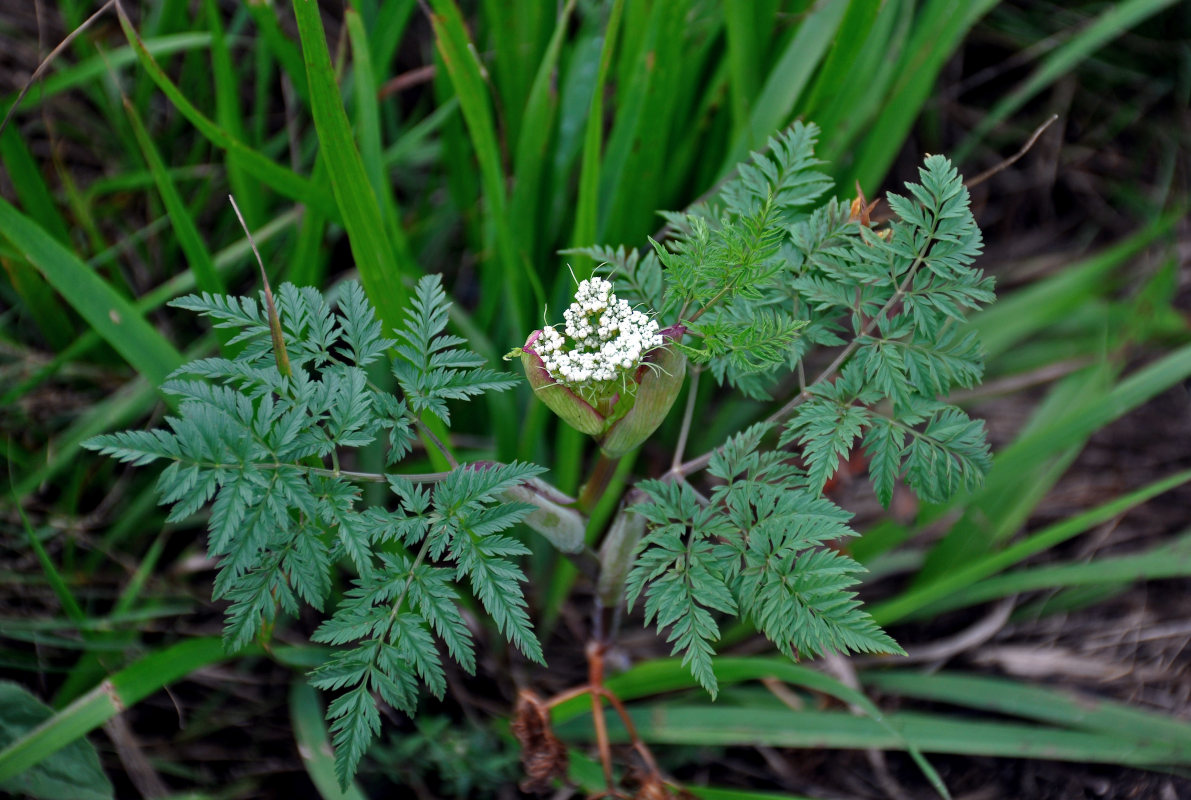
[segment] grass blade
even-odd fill
[[[120,21],[129,42],[139,58],[144,69],[176,108],[201,134],[218,147],[237,157],[245,170],[282,195],[312,207],[336,221],[341,221],[339,208],[309,180],[280,165],[249,147],[200,112],[170,79],[153,57],[126,16],[121,12]]]
[[[314,786],[323,800],[366,800],[366,796],[354,780],[345,791],[341,790],[335,772],[332,750],[324,720],[324,714],[315,691],[304,679],[299,676],[292,682],[289,696],[290,714],[299,755]]]
[[[875,3],[864,0],[851,0],[821,68],[800,106],[806,119],[819,122],[819,113],[824,106],[832,104],[840,97],[859,84],[858,75],[865,75],[855,71],[856,64],[865,58],[865,48],[872,46],[870,35],[880,13],[894,13],[887,3]],[[833,134],[832,129],[823,128],[828,138]]]
[[[1018,570],[1009,574],[989,578],[963,588],[931,607],[938,612],[960,608],[1016,594],[1043,589],[1128,584],[1143,580],[1191,576],[1191,542],[1185,534],[1176,541],[1135,555],[1097,559],[1087,563],[1062,563]]]
[[[63,244],[71,243],[67,223],[58,209],[38,167],[16,127],[10,125],[0,137],[0,156],[21,206],[29,216]],[[73,322],[45,282],[29,264],[17,259],[0,259],[13,287],[21,297],[38,328],[52,349],[59,352],[69,346],[75,335]]]
[[[753,107],[747,127],[738,131],[721,165],[720,176],[725,176],[740,162],[746,159],[749,151],[763,148],[767,139],[781,128],[793,114],[798,100],[824,55],[834,41],[849,4],[831,0],[821,0],[804,18],[797,32],[775,64]]]
[[[1186,214],[1186,208],[1175,208],[1134,234],[1089,257],[1031,285],[1015,290],[972,317],[969,325],[979,334],[987,358],[991,359],[1007,351],[1033,334],[1067,317],[1095,297],[1100,296],[1114,288],[1108,276],[1160,237],[1167,235]]]
[[[901,746],[910,753],[927,778],[943,797],[950,796],[938,775],[924,758],[915,744],[903,738],[897,728],[890,726],[884,713],[864,694],[821,672],[794,663],[784,658],[723,658],[715,658],[714,667],[721,688],[737,683],[773,678],[828,695],[862,710],[875,726],[901,742]],[[607,680],[606,686],[623,701],[681,689],[697,688],[697,684],[686,667],[678,659],[657,659],[639,664],[627,671]],[[591,708],[587,697],[579,697],[559,704],[551,711],[555,724],[561,724],[580,716]]]
[[[0,789],[6,797],[36,798],[40,800],[56,800],[63,797],[72,800],[112,800],[115,796],[113,787],[104,772],[94,746],[86,740],[77,740],[35,766],[5,781],[0,781]],[[53,715],[53,710],[19,684],[0,679],[0,740],[6,743],[39,724]]]
[[[487,213],[492,226],[498,269],[485,269],[481,277],[481,296],[485,298],[485,313],[481,321],[492,321],[503,297],[506,304],[499,317],[513,339],[528,330],[529,317],[523,303],[527,284],[533,293],[536,307],[544,307],[546,299],[538,276],[517,248],[510,223],[500,150],[488,90],[474,46],[463,24],[462,17],[454,0],[430,0],[434,12],[431,17],[437,47],[455,90],[480,169],[480,176]]]
[[[950,0],[936,0],[927,3],[915,17],[913,31],[900,60],[892,72],[896,80],[885,96],[881,113],[867,126],[870,133],[855,146],[855,160],[849,173],[841,179],[840,185],[850,187],[858,180],[865,194],[872,196],[904,141],[934,85],[939,72],[972,25],[996,4],[996,0],[975,0],[969,3],[956,4]]]
[[[335,77],[317,4],[306,0],[294,0],[293,6],[297,19],[311,97],[312,109],[322,155],[326,161],[333,191],[362,281],[382,320],[390,328],[400,325],[407,296],[402,277],[415,278],[418,271],[412,263],[398,263],[385,230],[378,201],[370,186],[360,154],[356,147]]]
[[[216,122],[236,140],[246,141],[246,130],[240,105],[242,82],[234,67],[227,36],[223,27],[218,3],[214,0],[204,0],[207,25],[212,34],[210,65],[215,92]],[[228,182],[247,221],[252,225],[258,225],[265,216],[265,205],[259,182],[251,179],[249,171],[242,163],[242,157],[234,151],[226,151],[225,158]]]
[[[69,347],[0,396],[0,407],[15,401],[36,387],[48,376],[55,373],[62,365],[79,358],[100,342],[101,338],[94,329],[88,329],[75,339]],[[157,309],[170,299],[193,290],[196,285],[194,272],[187,270],[178,274],[146,293],[135,302],[136,309],[143,314]],[[251,249],[246,239],[241,238],[214,255],[214,265],[220,275],[230,270],[236,264],[243,261]],[[294,208],[277,216],[253,234],[258,244],[270,240],[303,216],[300,209]],[[92,267],[104,254],[88,262]]]
[[[913,584],[919,588],[974,560],[1017,530],[1045,493],[1047,484],[1055,482],[1089,435],[1191,375],[1191,345],[1186,345],[1139,369],[1106,392],[1096,387],[1097,373],[1107,368],[1093,368],[1085,378],[1078,373],[1067,378],[1051,393],[1066,390],[1067,399],[1060,403],[1046,403],[1051,409],[1046,420],[1032,425],[1011,445],[998,454],[980,492],[970,500],[962,518],[931,551]]]
[[[230,658],[218,637],[205,637],[187,640],[158,651],[119,671],[36,728],[0,751],[0,782],[9,779],[41,761],[163,687],[183,678],[201,668]]]
[[[160,385],[168,374],[182,364],[182,356],[164,337],[148,324],[134,306],[47,232],[4,200],[0,198],[0,231],[67,301],[129,364],[154,385]]]
[[[59,94],[87,85],[96,78],[104,76],[110,69],[119,69],[134,63],[138,60],[138,53],[126,45],[65,67],[49,76],[39,84],[37,91],[28,93],[21,101],[20,110],[35,108]],[[154,57],[163,57],[173,54],[205,49],[211,45],[211,35],[203,32],[190,32],[143,39],[142,43],[145,51]],[[5,98],[1,106],[5,113],[18,96],[16,92]]]
[[[1127,705],[1097,698],[1078,696],[1047,687],[1037,687],[1006,679],[946,672],[927,674],[898,670],[865,672],[860,677],[864,684],[878,690],[902,696],[995,712],[1141,742],[1159,739],[1179,748],[1184,760],[1191,755],[1191,724],[1160,714],[1143,711]]]
[[[1033,555],[1053,547],[1127,511],[1156,496],[1191,481],[1191,471],[1185,471],[1157,481],[1098,507],[1050,526],[1017,542],[1001,551],[955,566],[926,584],[871,607],[870,612],[874,620],[883,626],[908,617],[933,603],[967,587],[973,583],[1003,570]]]
[[[169,219],[190,268],[194,272],[196,286],[203,291],[219,294],[225,293],[223,280],[216,270],[212,256],[198,231],[187,207],[167,171],[163,160],[134,106],[125,97],[124,106],[135,136],[144,157],[152,173]]]
[[[1049,50],[1046,57],[1026,80],[981,117],[980,121],[956,150],[953,157],[956,162],[962,162],[989,131],[1002,121],[1016,112],[1038,93],[1075,68],[1093,52],[1149,17],[1174,4],[1177,0],[1122,0],[1108,5],[1094,21],[1059,47]]]
[[[599,238],[603,241],[629,242],[642,241],[655,224],[652,214],[657,210],[676,97],[681,87],[676,80],[681,77],[683,32],[690,1],[677,0],[673,2],[653,4],[643,31],[638,34],[638,48],[622,53],[622,78],[618,85],[618,107],[601,168]]]
[[[604,94],[626,0],[613,0],[603,40],[597,75],[585,129],[574,227],[571,239],[571,247],[584,247],[596,244],[600,227],[599,190],[601,179],[601,159],[604,119]],[[575,258],[572,265],[580,278],[589,277],[594,266],[589,258]]]
[[[763,54],[758,48],[757,23],[757,8],[752,0],[723,0],[723,10],[733,128],[740,131],[748,124],[750,108],[755,100],[760,82],[760,61]],[[768,23],[773,24],[774,20],[768,19]]]
[[[795,748],[827,748],[900,750],[912,745],[928,753],[989,756],[1103,763],[1156,768],[1191,763],[1191,752],[1177,743],[1150,738],[1144,741],[1125,740],[1120,736],[1013,723],[962,720],[939,715],[905,712],[890,715],[886,718],[892,731],[871,719],[838,712],[801,711],[779,708],[655,704],[629,710],[641,739],[651,744],[707,746],[760,745]],[[556,732],[563,740],[588,740],[591,736],[591,721],[582,718],[557,727]],[[619,719],[608,716],[609,739],[621,743],[629,740]]]
[[[517,237],[524,251],[530,251],[538,242],[538,220],[541,214],[542,174],[548,160],[547,150],[554,125],[554,109],[552,102],[551,89],[564,39],[576,0],[569,0],[562,10],[529,92],[521,124],[514,161],[514,187],[510,206],[511,217],[518,225]]]

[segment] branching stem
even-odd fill
[[[591,476],[583,488],[576,504],[580,512],[589,513],[600,500],[614,475],[619,458],[610,458],[601,452],[592,471]]]
[[[833,378],[849,357],[860,347],[859,340],[870,333],[876,326],[881,318],[886,317],[905,296],[918,269],[925,260],[929,248],[929,244],[915,259],[898,288],[878,313],[868,320],[860,332],[812,382],[779,409],[765,419],[765,423],[770,424],[782,420],[811,396],[811,390],[816,386]],[[680,478],[706,467],[715,453],[722,449],[723,444],[696,458],[671,468],[663,478],[668,479]]]
[[[730,284],[723,288],[714,296],[693,313],[684,323],[690,324],[693,323],[735,287]]]
[[[387,483],[389,474],[362,472],[306,466],[298,464],[274,462],[275,463],[254,463],[251,467],[263,469],[279,469],[285,467],[292,467],[303,471],[309,474],[327,477],[338,477],[357,482],[368,483]],[[399,477],[414,483],[434,483],[444,479],[450,474],[446,472],[435,472],[433,473],[391,473],[395,477]],[[198,464],[203,467],[214,468],[228,465],[210,464]]]
[[[691,369],[691,379],[688,386],[688,392],[679,434],[671,465],[671,471],[680,467],[686,446],[693,417],[694,410],[696,403],[699,380],[702,370],[696,366]]]
[[[416,424],[421,434],[425,436],[440,452],[444,458],[452,468],[457,468],[459,463],[455,456],[443,442],[431,431],[427,425],[418,418]]]
[[[605,785],[608,793],[615,793],[615,785],[613,776],[610,744],[601,701],[603,690],[603,665],[604,645],[594,641],[588,645],[587,652],[589,672],[589,687],[591,694],[592,712],[597,744]]]
[[[597,747],[605,784],[605,791],[595,797],[625,797],[616,787],[612,766],[611,744],[601,702],[606,700],[621,719],[633,749],[637,752],[650,776],[658,785],[664,782],[660,769],[650,749],[640,736],[633,720],[621,700],[610,690],[604,686],[604,658],[608,645],[597,638],[589,642],[586,651],[588,663],[588,683],[560,693],[545,702],[545,708],[552,708],[564,702],[586,694],[590,694]]]

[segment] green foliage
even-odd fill
[[[444,796],[463,798],[496,797],[501,787],[515,781],[517,772],[517,754],[489,729],[466,723],[458,724],[444,716],[422,715],[416,721],[416,730],[377,745],[370,756],[397,785],[408,785],[411,780],[437,780]]]
[[[790,658],[830,651],[902,652],[861,607],[853,588],[863,567],[831,545],[852,535],[848,514],[822,495],[840,460],[862,444],[877,494],[887,505],[898,480],[934,503],[978,485],[990,462],[983,427],[941,399],[954,388],[971,386],[982,377],[981,351],[973,335],[958,332],[966,312],[992,299],[991,282],[970,266],[981,245],[960,178],[944,158],[929,157],[908,197],[890,197],[897,218],[878,231],[854,220],[836,200],[811,208],[830,186],[812,152],[817,129],[797,123],[750,160],[716,196],[682,215],[668,215],[674,236],[644,252],[591,247],[582,252],[605,260],[626,294],[692,334],[683,351],[724,383],[763,398],[797,367],[800,390],[781,412],[735,436],[708,456],[709,497],[688,481],[686,468],[637,484],[644,497],[632,507],[647,525],[624,586],[630,606],[643,598],[645,620],[661,629],[700,686],[717,693],[713,661],[721,614],[750,622]],[[420,278],[401,325],[388,339],[361,287],[348,283],[334,310],[315,289],[281,285],[275,305],[290,367],[278,368],[267,304],[203,293],[174,302],[228,330],[235,356],[199,359],[175,371],[161,388],[178,402],[164,429],[97,436],[86,445],[134,465],[167,459],[156,488],[177,522],[209,505],[208,552],[220,562],[213,594],[228,601],[225,644],[237,650],[268,634],[276,620],[308,606],[325,615],[312,640],[338,649],[310,674],[312,686],[337,695],[328,707],[338,780],[345,787],[381,726],[378,700],[412,715],[423,687],[441,698],[447,687],[443,652],[469,674],[477,667],[477,645],[460,609],[464,592],[477,599],[498,633],[533,662],[545,661],[530,620],[519,559],[530,551],[507,531],[535,511],[564,512],[526,488],[544,469],[525,463],[477,462],[432,475],[344,473],[339,455],[371,444],[387,432],[386,463],[395,464],[409,453],[428,416],[449,426],[450,404],[515,385],[446,331],[449,303],[436,275]],[[812,343],[842,348],[821,376],[806,385],[800,363]],[[388,354],[400,393],[393,396],[370,384],[366,368]],[[355,479],[386,482],[389,502],[363,509]],[[337,565],[353,572],[352,587],[335,595]]]
[[[903,651],[872,620],[849,589],[864,569],[850,558],[824,545],[855,533],[846,525],[850,515],[809,487],[802,471],[790,463],[788,453],[757,451],[768,426],[757,425],[732,438],[711,460],[708,472],[720,481],[705,501],[686,483],[645,482],[641,486],[650,499],[635,507],[653,526],[639,545],[641,554],[626,584],[630,605],[644,592],[646,620],[671,629],[667,636],[701,685],[714,695],[718,688],[710,659],[719,631],[710,611],[735,614],[757,626],[786,656],[813,656],[829,650],[898,653]]]
[[[33,507],[58,520],[81,516],[104,471],[77,455],[80,441],[149,414],[158,386],[184,359],[145,320],[176,294],[244,283],[254,265],[240,240],[205,258],[195,229],[213,246],[240,236],[221,187],[231,186],[278,281],[324,285],[350,239],[363,280],[385,312],[384,332],[368,311],[346,312],[329,362],[318,322],[286,337],[305,370],[291,380],[335,384],[334,396],[286,418],[312,453],[275,480],[306,489],[320,511],[282,568],[304,571],[296,604],[322,597],[327,614],[339,607],[337,569],[375,583],[388,558],[416,557],[349,485],[332,476],[336,451],[372,439],[389,465],[403,461],[417,441],[418,417],[431,424],[449,408],[453,425],[475,431],[483,417],[459,403],[458,374],[483,368],[477,360],[425,378],[432,352],[389,330],[409,306],[400,299],[423,270],[475,259],[478,287],[453,319],[481,354],[503,349],[538,316],[527,292],[540,278],[553,305],[570,279],[552,254],[597,239],[638,243],[657,225],[651,210],[687,202],[719,181],[745,152],[790,118],[817,120],[838,186],[876,190],[965,32],[996,3],[829,3],[523,4],[435,2],[440,62],[433,94],[382,90],[398,50],[420,36],[415,2],[361,0],[343,14],[347,44],[330,64],[311,5],[300,3],[301,41],[288,3],[207,4],[197,18],[181,3],[154,4],[136,23],[93,27],[20,103],[0,148],[15,201],[4,220],[5,401],[13,436],[6,449],[19,503],[48,486]],[[876,493],[887,504],[900,481],[937,500],[977,484],[988,460],[981,427],[939,401],[950,389],[980,381],[979,354],[959,323],[919,327],[913,318],[856,336],[886,306],[889,290],[846,205],[833,201],[790,229],[775,258],[787,260],[771,305],[723,298],[696,321],[691,356],[753,397],[788,399],[767,448],[804,472],[807,492],[829,477],[842,453],[863,447]],[[1187,375],[1191,362],[1186,348],[1117,384],[1061,386],[971,501],[908,592],[872,610],[881,624],[937,611],[974,563],[988,576],[1057,541],[1001,551],[1090,433]],[[1128,243],[1090,271],[1065,268],[977,323],[1001,374],[1077,358],[1114,361],[1122,319],[1146,343],[1183,341],[1182,318],[1163,301],[1151,312],[1110,276],[1143,245]],[[1172,0],[1127,0],[1038,15],[998,6],[985,29],[1029,60],[1041,37],[1060,41],[954,152],[989,158],[1017,149],[1033,124],[990,126],[1093,55],[1107,59],[1146,109],[1183,85],[1151,69],[1169,48],[1100,49]],[[64,549],[64,576],[86,609],[96,587],[111,586],[109,552],[140,563],[117,609],[160,614],[153,587],[159,530],[150,502],[119,504],[116,523],[83,559]],[[233,332],[250,334],[210,362],[192,362],[176,380],[230,389],[259,404],[284,404],[259,303],[219,298]],[[579,482],[579,437],[550,437],[546,415],[521,414],[508,394],[487,405],[500,459],[549,458],[568,492]],[[619,293],[662,311],[670,284],[654,249],[589,248],[599,261],[621,264]],[[212,502],[228,483],[258,505],[266,492],[229,460],[221,477],[204,468],[172,476],[175,519]],[[399,394],[360,391],[358,374],[325,375],[390,354],[395,341],[415,352]],[[1171,196],[1167,179],[1146,192],[1129,170],[1100,192],[1114,209],[1148,220]],[[1148,113],[1129,136],[1160,176],[1176,171],[1179,141]],[[194,461],[201,448],[164,431],[126,440],[133,463]],[[186,435],[207,437],[210,449],[257,458],[237,437],[245,425],[221,411],[225,396]],[[83,693],[116,668],[86,641],[54,705]],[[1036,730],[961,737],[968,752],[1042,753]],[[137,643],[155,664],[128,683],[152,687],[163,667],[187,675],[211,660],[186,662],[152,638]],[[831,379],[798,382],[792,371],[813,346],[848,349]],[[49,167],[16,147],[31,132],[64,119],[56,128],[65,159]],[[111,396],[79,413],[43,413],[60,383]],[[226,597],[248,604],[289,588],[250,570],[232,581]],[[815,746],[839,724],[774,718],[773,729]],[[11,667],[43,674],[56,662],[49,637],[34,663],[22,646],[4,648]],[[703,429],[720,432],[742,403],[704,408],[706,391],[694,394]],[[50,721],[72,737],[101,718],[72,704]],[[56,5],[62,31],[76,28],[90,11],[74,0]],[[718,197],[706,224],[756,213],[748,197],[737,214]],[[105,155],[103,175],[79,166],[70,154],[98,149]],[[454,659],[468,649],[446,624],[433,634]],[[877,534],[851,549],[860,561],[893,545]],[[540,610],[557,614],[566,585],[555,582]],[[128,377],[106,345],[141,378],[114,392],[112,376]],[[298,321],[307,299],[287,295],[284,322]],[[223,518],[224,546],[233,549],[241,520]],[[726,727],[709,715],[707,742],[724,743]],[[540,577],[564,575],[549,558],[534,558]],[[939,287],[928,303],[969,308]],[[367,302],[359,288],[347,283],[338,303]],[[243,468],[273,484],[266,457]],[[1131,757],[1135,749],[1106,740],[1101,751]],[[894,225],[911,225],[919,200],[908,192],[910,207]],[[386,505],[421,524],[396,493]],[[1105,151],[1121,125],[1099,126]],[[43,754],[63,740],[34,733]],[[352,320],[377,324],[376,334],[350,329]],[[447,549],[429,567],[455,568]],[[736,235],[766,245],[755,226]],[[779,666],[747,662],[789,681]],[[732,667],[718,659],[719,679],[727,684]],[[120,710],[142,698],[120,691]],[[467,575],[443,591],[467,592]],[[401,756],[434,761],[433,749]],[[2,768],[31,761],[26,749]],[[927,125],[924,147],[941,148]],[[427,727],[427,743],[448,738]],[[712,625],[726,612],[707,606]]]
[[[15,796],[48,800],[107,800],[115,796],[113,787],[102,769],[94,746],[85,739],[81,738],[72,742],[29,769],[15,776],[0,781],[0,789]],[[53,716],[55,711],[18,684],[0,680],[0,750],[8,746]]]
[[[822,496],[824,485],[859,443],[870,458],[869,475],[880,501],[887,506],[900,479],[926,501],[937,503],[978,486],[991,464],[983,425],[941,399],[955,388],[973,386],[982,376],[982,354],[974,334],[958,332],[966,313],[993,299],[992,282],[971,266],[982,244],[961,179],[945,158],[932,155],[920,171],[921,184],[908,184],[910,197],[888,196],[896,217],[879,231],[852,217],[845,205],[833,199],[814,211],[805,208],[828,187],[812,154],[816,128],[797,124],[759,153],[707,205],[682,215],[667,215],[677,234],[646,258],[609,248],[590,248],[587,254],[607,260],[627,292],[645,300],[664,286],[663,308],[700,340],[685,349],[694,361],[707,363],[718,379],[760,399],[801,361],[809,344],[844,346],[828,368],[808,386],[799,372],[800,391],[770,422],[786,417],[774,451],[759,450],[770,424],[752,427],[714,452],[708,470],[718,481],[707,498],[685,482],[645,481],[638,486],[649,498],[635,508],[650,524],[627,582],[629,603],[644,595],[645,618],[660,627],[700,684],[714,694],[717,686],[711,659],[719,632],[715,611],[750,621],[787,655],[816,655],[827,650],[900,653],[898,645],[875,624],[850,590],[863,568],[829,544],[852,534],[848,515]]]
[[[405,391],[408,401],[417,414],[425,409],[447,424],[451,421],[445,400],[464,399],[490,391],[511,388],[517,382],[506,375],[482,366],[485,362],[480,355],[456,348],[465,340],[443,332],[446,328],[448,303],[436,276],[426,276],[419,281],[405,329],[397,331],[401,341],[396,348],[398,356],[393,365],[394,374]]]
[[[162,503],[173,505],[169,519],[180,522],[210,503],[207,549],[220,563],[213,596],[229,601],[224,644],[235,651],[266,635],[280,614],[296,615],[304,604],[329,615],[312,638],[342,648],[312,674],[314,686],[342,693],[330,706],[338,778],[345,786],[380,723],[374,696],[412,715],[421,683],[441,697],[445,679],[437,642],[468,672],[475,670],[474,643],[459,609],[461,591],[470,591],[491,616],[498,630],[531,660],[543,661],[520,587],[525,575],[513,560],[529,551],[503,532],[523,519],[533,506],[501,501],[503,492],[540,474],[541,468],[523,463],[462,465],[421,485],[395,474],[386,476],[395,508],[360,508],[360,491],[338,467],[341,452],[368,446],[387,428],[389,464],[410,452],[422,411],[449,423],[448,402],[510,387],[512,379],[480,366],[484,360],[460,346],[463,340],[444,332],[449,304],[435,275],[420,279],[404,327],[387,340],[361,287],[347,284],[335,312],[316,290],[283,284],[276,305],[292,371],[284,376],[275,363],[265,305],[252,299],[200,294],[179,299],[174,305],[209,316],[217,327],[236,331],[228,343],[240,349],[234,358],[201,358],[175,371],[162,389],[179,399],[177,416],[167,417],[165,429],[108,434],[88,440],[86,446],[136,466],[167,459],[156,486]],[[400,398],[370,384],[365,368],[391,349]],[[332,597],[333,576],[343,562],[358,576],[342,598]]]
[[[788,227],[806,217],[806,208],[830,187],[830,178],[814,169],[822,163],[812,156],[818,128],[797,123],[787,131],[771,139],[766,153],[756,153],[709,203],[682,214],[666,215],[677,234],[664,245],[651,240],[659,262],[665,269],[666,294],[661,308],[689,321],[690,332],[702,341],[687,352],[696,363],[709,363],[717,378],[755,396],[765,396],[761,388],[765,376],[793,363],[788,356],[808,321],[786,297],[789,282]]]
[[[379,569],[359,577],[333,616],[316,631],[312,640],[335,645],[352,644],[312,672],[313,686],[330,691],[346,690],[328,709],[336,752],[336,772],[342,784],[348,783],[362,754],[379,728],[379,716],[373,700],[374,693],[390,705],[412,715],[416,709],[420,681],[441,699],[447,685],[434,637],[442,641],[451,657],[469,674],[475,671],[474,644],[460,611],[455,583],[465,580],[504,635],[532,660],[543,664],[542,650],[532,631],[519,583],[525,579],[520,569],[511,559],[529,552],[519,541],[499,534],[521,520],[533,507],[519,502],[495,505],[504,491],[539,474],[542,469],[528,465],[514,465],[455,469],[431,493],[398,476],[390,476],[390,486],[402,505],[395,511],[371,508],[362,523],[368,539],[378,543],[395,542],[418,553],[413,558],[381,552]]]

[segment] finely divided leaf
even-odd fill
[[[484,358],[470,351],[457,348],[464,340],[443,332],[447,326],[449,302],[441,287],[441,279],[436,275],[428,275],[419,280],[404,327],[396,331],[399,338],[392,369],[414,413],[428,411],[447,424],[451,421],[446,400],[466,399],[492,391],[501,391],[516,385],[517,381],[510,376],[483,366]]]

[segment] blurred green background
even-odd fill
[[[911,655],[910,662],[831,664],[831,685],[762,651],[743,629],[725,637],[722,701],[710,706],[649,636],[627,635],[617,691],[642,714],[642,733],[682,781],[791,796],[879,796],[930,791],[912,758],[866,756],[864,748],[923,751],[954,795],[994,786],[993,796],[1146,796],[1190,792],[1191,740],[1186,689],[1191,445],[1188,198],[1191,125],[1191,6],[1167,0],[1058,3],[923,0],[636,0],[544,2],[360,0],[319,6],[187,0],[102,5],[64,0],[56,3],[0,2],[0,106],[10,117],[0,139],[0,417],[7,490],[0,501],[0,676],[25,715],[0,713],[0,787],[37,796],[81,797],[80,782],[101,786],[96,796],[339,796],[320,759],[321,711],[300,676],[313,654],[295,646],[315,621],[295,620],[272,651],[224,661],[199,520],[164,528],[148,476],[79,451],[91,434],[156,422],[169,409],[156,387],[182,359],[215,352],[226,341],[164,305],[188,291],[257,292],[260,275],[226,195],[235,195],[275,286],[286,280],[332,292],[342,279],[360,278],[386,321],[399,319],[408,287],[423,273],[441,272],[456,301],[453,326],[495,365],[596,265],[558,251],[597,243],[638,248],[663,225],[657,210],[683,208],[713,190],[738,162],[793,119],[815,121],[837,196],[877,198],[911,178],[924,153],[947,153],[970,179],[1015,154],[1051,115],[1059,116],[1024,157],[972,189],[1001,301],[973,321],[989,355],[985,386],[958,399],[988,423],[998,458],[983,490],[937,509],[900,495],[889,515],[841,470],[835,499],[858,515],[853,554],[872,569],[862,594]],[[515,796],[517,769],[501,721],[520,681],[561,688],[582,680],[582,639],[591,588],[542,551],[529,588],[552,670],[535,676],[494,648],[479,677],[413,722],[393,716],[356,789],[379,796],[402,785],[424,796]],[[528,391],[456,409],[455,444],[471,457],[537,460],[563,490],[575,490],[591,455],[583,437],[557,425]],[[691,451],[702,452],[771,409],[702,383]],[[663,470],[673,426],[622,466],[618,481]],[[102,702],[105,677],[142,702],[120,716]],[[590,737],[590,720],[561,729],[579,749]],[[103,724],[90,749],[65,744]],[[592,773],[577,750],[572,775],[582,784]],[[890,713],[878,723],[859,687]]]

